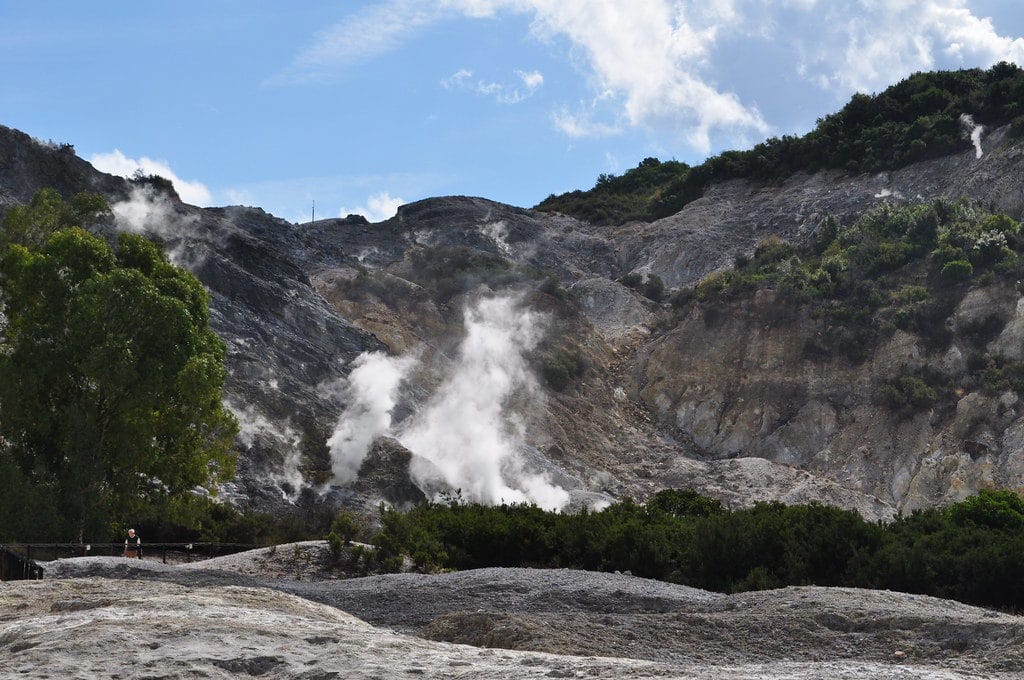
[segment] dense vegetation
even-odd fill
[[[712,274],[695,286],[676,295],[673,302],[682,309],[697,303],[710,311],[724,301],[745,298],[758,289],[771,288],[777,293],[774,313],[783,316],[806,306],[811,317],[821,320],[821,332],[806,343],[804,354],[817,358],[843,353],[853,362],[867,357],[879,340],[899,329],[916,334],[932,350],[945,350],[953,336],[945,321],[972,283],[990,284],[1000,280],[1016,281],[1024,277],[1024,245],[1017,222],[1005,216],[991,214],[965,200],[897,208],[886,204],[866,214],[846,228],[827,218],[820,227],[815,241],[797,248],[772,236],[761,241],[752,256],[737,256],[734,268]],[[986,343],[1001,331],[1007,319],[993,316],[960,330],[967,342],[981,352]],[[988,376],[975,372],[982,382],[998,381],[1005,386],[1016,381],[1017,367],[979,353],[973,360],[979,366],[993,365]],[[900,392],[917,391],[910,401],[919,405],[928,400],[927,391],[907,378],[890,386]],[[916,376],[916,380],[934,383],[938,376]]]
[[[700,196],[710,184],[736,178],[770,181],[782,180],[799,171],[813,172],[822,169],[843,169],[852,172],[872,172],[900,167],[915,162],[971,147],[960,116],[971,115],[976,123],[990,127],[1011,124],[1011,134],[1024,134],[1024,70],[1010,63],[1000,63],[987,70],[976,69],[915,74],[877,95],[856,94],[840,111],[819,120],[815,129],[802,137],[788,136],[769,139],[746,151],[726,151],[693,168],[675,161],[663,162],[649,157],[620,177],[602,174],[593,189],[549,196],[536,207],[541,210],[564,213],[599,224],[619,224],[631,220],[651,220],[673,214]]]
[[[153,516],[187,525],[209,511],[209,499],[193,491],[232,477],[234,469],[232,443],[238,425],[221,403],[226,347],[208,327],[207,293],[194,276],[170,264],[157,246],[138,235],[121,234],[114,245],[82,228],[102,219],[107,207],[101,196],[83,193],[65,203],[55,191],[43,190],[27,205],[8,209],[0,233],[0,520],[0,539],[102,540],[127,522]]]
[[[877,588],[928,594],[981,605],[1019,609],[1024,606],[1024,500],[1009,491],[984,491],[950,507],[916,512],[887,525],[868,522],[855,513],[821,505],[789,506],[779,503],[761,503],[750,509],[726,510],[718,502],[689,491],[668,490],[658,493],[645,506],[626,500],[599,511],[559,514],[524,505],[485,506],[454,501],[422,505],[406,513],[384,510],[375,559],[397,567],[396,555],[407,554],[422,568],[467,569],[494,566],[562,567],[604,571],[618,571],[724,592],[807,584]]]

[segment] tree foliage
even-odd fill
[[[105,535],[115,520],[178,502],[196,487],[208,487],[233,475],[234,461],[231,445],[238,425],[221,404],[226,346],[208,327],[207,294],[196,277],[172,265],[155,245],[139,235],[121,234],[114,246],[70,222],[103,212],[105,205],[99,197],[79,194],[67,205],[54,192],[42,191],[27,206],[10,210],[4,220],[5,245],[0,262],[0,297],[5,322],[0,347],[0,463],[13,472],[12,484],[54,512],[59,520],[45,531],[64,538]],[[4,517],[2,532],[40,539],[38,523],[15,530],[26,517]]]

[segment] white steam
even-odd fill
[[[984,131],[984,126],[976,124],[973,118],[970,114],[961,114],[960,118],[960,122],[965,134],[969,135],[969,137],[975,148],[976,155],[976,159],[981,159],[983,155],[981,143],[981,138]]]
[[[415,415],[409,427],[399,435],[399,440],[423,461],[413,461],[412,472],[415,480],[423,486],[442,481],[452,488],[459,488],[468,499],[489,503],[531,501],[548,508],[562,508],[569,500],[568,493],[542,476],[525,472],[520,450],[524,444],[524,424],[509,407],[513,398],[540,399],[540,392],[523,354],[534,348],[542,336],[540,317],[510,296],[480,300],[475,308],[466,310],[466,336],[460,347],[455,367],[426,406]]]
[[[348,406],[341,416],[333,434],[327,442],[330,450],[335,481],[342,484],[353,481],[374,439],[389,431],[400,385],[415,362],[415,357],[392,358],[380,352],[362,353],[354,362],[355,367],[348,377],[345,390],[348,397]]]
[[[238,440],[248,450],[259,444],[264,444],[269,450],[284,452],[280,468],[269,473],[269,479],[281,489],[282,497],[290,501],[295,501],[305,482],[300,467],[302,456],[302,435],[293,428],[289,422],[278,424],[272,422],[254,407],[249,405],[240,406],[226,399],[225,404],[235,416],[239,424]]]
[[[542,338],[543,316],[521,305],[517,296],[486,297],[464,311],[466,334],[438,389],[411,418],[392,429],[391,417],[399,385],[413,366],[414,359],[396,359],[377,354],[362,354],[348,381],[350,403],[329,442],[336,480],[353,480],[373,440],[384,433],[393,435],[414,454],[411,470],[414,481],[422,488],[460,489],[465,499],[487,503],[532,502],[549,509],[560,509],[569,502],[569,493],[545,475],[528,470],[521,453],[526,449],[524,412],[544,397],[524,357]]]
[[[179,211],[174,203],[163,194],[148,185],[133,187],[128,200],[117,202],[111,207],[117,226],[125,231],[160,237],[165,241],[177,241],[186,236],[193,234],[200,218],[196,215]],[[185,265],[182,246],[175,248],[169,248],[167,255],[173,263],[180,266]]]
[[[504,221],[498,221],[485,224],[481,227],[482,233],[495,243],[495,245],[502,254],[507,257],[511,257],[512,253],[512,249],[507,239],[509,234],[507,226]]]

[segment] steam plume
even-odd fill
[[[391,433],[414,454],[411,471],[415,482],[423,488],[442,487],[461,490],[466,499],[488,503],[529,501],[553,510],[566,506],[570,494],[543,474],[528,470],[523,459],[526,426],[523,412],[544,397],[525,359],[525,353],[536,347],[543,334],[543,317],[523,306],[515,295],[483,299],[465,310],[465,334],[453,365],[444,368],[441,384],[420,410],[400,425],[392,426],[392,413],[397,401],[398,388],[416,362],[415,357],[391,358],[379,353],[361,355],[347,381],[348,405],[328,443],[331,450],[335,479],[341,483],[354,480],[374,438]]]
[[[125,231],[160,237],[166,242],[177,244],[168,248],[168,257],[175,265],[184,266],[190,264],[184,252],[184,244],[180,242],[183,237],[195,234],[199,220],[197,215],[179,212],[174,204],[162,194],[147,186],[133,188],[128,200],[115,203],[111,208],[118,227]]]
[[[225,400],[225,404],[237,418],[240,427],[238,436],[241,443],[246,449],[251,449],[261,443],[273,450],[283,451],[283,458],[279,469],[269,472],[269,478],[281,490],[282,498],[294,502],[305,483],[300,467],[302,456],[302,435],[291,426],[290,422],[274,423],[253,406],[247,405],[239,405],[229,400]]]
[[[412,465],[413,478],[423,487],[441,482],[461,490],[468,499],[487,503],[532,501],[546,508],[560,509],[569,501],[568,492],[552,483],[542,475],[526,472],[520,452],[524,442],[524,424],[511,407],[514,399],[534,401],[542,396],[524,358],[524,353],[534,348],[542,337],[541,316],[518,304],[517,298],[506,296],[482,300],[465,312],[466,335],[460,347],[456,365],[437,391],[399,436],[399,440],[417,456]]]
[[[965,133],[969,135],[970,139],[974,145],[977,159],[982,158],[983,154],[981,143],[981,137],[984,130],[984,126],[976,124],[973,118],[970,114],[961,114],[960,121]]]
[[[342,414],[333,434],[327,442],[330,449],[335,480],[342,484],[353,481],[375,438],[389,431],[400,385],[415,362],[415,357],[394,358],[380,352],[362,353],[354,362],[355,367],[348,377],[346,389],[349,405]]]

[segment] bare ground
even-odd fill
[[[47,669],[55,677],[69,669],[62,660],[95,649],[98,657],[116,658],[124,645],[157,664],[150,677],[188,677],[199,670],[211,677],[389,677],[421,674],[430,677],[628,677],[751,678],[1024,678],[1024,618],[924,596],[841,588],[800,587],[728,596],[624,575],[561,570],[489,569],[437,575],[395,574],[344,580],[296,580],[273,575],[272,561],[256,554],[185,566],[140,563],[114,558],[81,558],[50,563],[47,574],[64,580],[0,585],[0,661],[9,660],[19,677],[47,677],[32,669]],[[355,652],[356,646],[376,650],[375,656]],[[146,648],[155,638],[160,647]]]

